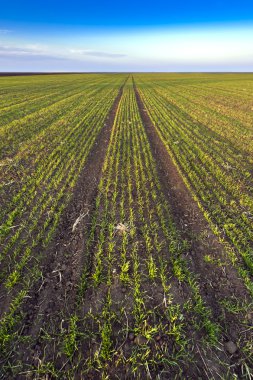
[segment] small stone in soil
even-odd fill
[[[246,317],[250,324],[253,324],[253,312],[249,312],[246,316]]]
[[[155,339],[158,343],[161,339],[162,338],[161,335],[157,335],[156,334]]]
[[[147,344],[147,340],[144,336],[140,335],[139,335],[135,337],[134,342],[135,344],[139,345],[143,345]]]
[[[225,347],[228,353],[229,352],[230,354],[234,354],[237,350],[238,349],[236,344],[232,341],[229,341],[225,343]]]

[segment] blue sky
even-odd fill
[[[236,1],[213,1],[209,3],[202,1],[128,1],[124,2],[116,1],[53,1],[10,1],[0,5],[0,71],[253,71],[253,2],[248,0]]]

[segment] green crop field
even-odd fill
[[[234,379],[253,379],[253,74],[132,74],[67,74],[0,77],[0,379]]]

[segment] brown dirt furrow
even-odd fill
[[[22,361],[27,364],[34,364],[32,358],[35,353],[40,351],[41,331],[44,329],[52,334],[60,330],[63,322],[61,318],[67,316],[74,312],[78,286],[84,262],[85,236],[85,231],[89,226],[94,208],[97,191],[103,165],[115,117],[123,91],[124,84],[123,84],[108,115],[104,128],[100,132],[94,145],[88,156],[85,166],[76,185],[70,202],[62,215],[61,222],[58,228],[53,241],[45,250],[41,266],[42,278],[35,285],[31,291],[23,310],[25,317],[22,322],[21,335],[28,336],[32,339],[33,343],[31,349],[24,349],[25,357],[22,355],[23,347],[19,345],[19,351]]]
[[[162,186],[163,191],[167,198],[176,223],[181,234],[190,244],[190,249],[186,256],[184,257],[188,264],[189,269],[198,276],[201,294],[205,302],[212,310],[213,316],[216,322],[220,323],[222,330],[222,335],[224,340],[244,343],[248,339],[245,333],[245,324],[241,323],[245,319],[245,315],[235,315],[225,311],[221,306],[220,302],[225,299],[230,299],[246,300],[250,303],[250,296],[243,282],[239,277],[237,270],[230,263],[223,246],[214,234],[199,208],[197,203],[193,198],[182,177],[172,160],[167,150],[150,118],[136,86],[134,82],[135,93],[142,121],[149,139],[152,153],[156,160],[159,178]],[[207,263],[204,259],[204,255],[211,255],[215,262],[213,263]]]

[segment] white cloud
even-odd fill
[[[11,30],[5,29],[0,29],[0,34],[6,34],[11,33]]]
[[[126,56],[125,54],[117,53],[113,53],[100,51],[96,51],[80,49],[70,49],[70,52],[74,54],[90,56],[96,57],[109,58],[121,58]]]
[[[39,49],[36,49],[24,47],[8,46],[7,46],[3,45],[5,46],[0,46],[0,55],[30,55],[37,54],[35,55],[42,54],[44,53]]]
[[[12,46],[0,45],[0,59],[5,60],[10,59],[14,60],[15,59],[17,63],[20,60],[28,59],[33,60],[40,60],[51,59],[60,60],[65,59],[65,58],[58,55],[59,54],[54,54],[49,50],[47,50],[43,48],[38,45],[27,45],[22,47]]]

